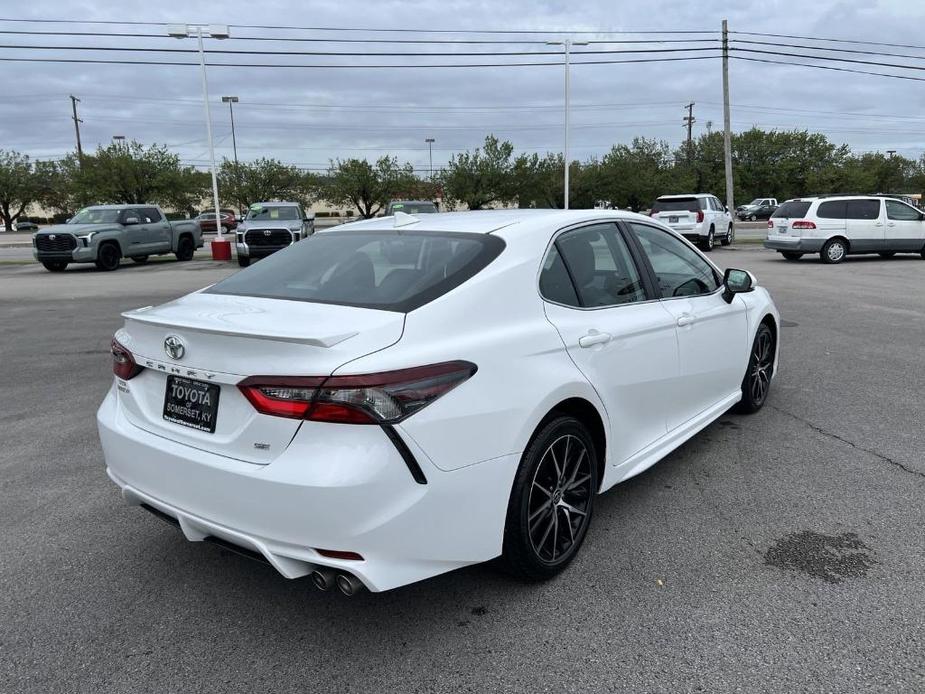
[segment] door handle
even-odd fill
[[[877,227],[882,227],[884,223],[878,222],[873,225]]]
[[[682,327],[687,326],[692,324],[696,321],[696,317],[689,313],[685,313],[680,315],[677,319],[677,326]]]
[[[886,225],[890,227],[896,226],[895,225],[895,223],[891,222],[890,222]]]
[[[611,334],[604,332],[600,332],[596,330],[592,329],[585,335],[579,338],[578,342],[580,347],[584,348],[588,348],[598,344],[603,344],[609,342],[612,338]]]

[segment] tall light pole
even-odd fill
[[[429,155],[429,160],[430,180],[432,183],[433,179],[433,167],[432,146],[435,141],[435,138],[426,138],[425,141],[428,145]]]
[[[221,219],[218,191],[217,177],[208,90],[207,78],[204,54],[203,41],[204,34],[214,39],[224,39],[230,36],[228,25],[168,25],[167,30],[168,35],[177,38],[186,38],[193,37],[197,38],[201,70],[201,76],[207,132],[210,153],[213,196],[216,223],[217,239],[220,243],[223,242],[221,225],[217,222]],[[215,257],[215,249],[213,249],[213,257]]]
[[[237,173],[238,161],[236,146],[236,141],[234,120],[233,111],[233,104],[239,102],[239,98],[236,96],[222,96],[221,100],[224,103],[228,103],[230,111],[231,132],[232,136],[235,167]]]
[[[572,46],[583,46],[588,45],[588,42],[576,42],[566,38],[564,41],[546,41],[547,45],[563,46],[565,58],[565,92],[564,107],[565,113],[564,138],[564,209],[569,210],[569,131],[570,109],[570,50]]]

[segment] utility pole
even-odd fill
[[[687,129],[687,155],[689,163],[692,158],[692,127],[695,121],[693,114],[693,108],[695,104],[692,102],[685,106],[689,114],[683,118],[685,124]]]
[[[69,97],[72,102],[72,110],[73,116],[72,116],[75,126],[78,160],[79,164],[82,164],[82,149],[79,126],[82,120],[78,118],[77,111],[77,103],[79,103],[80,99],[72,95]]]
[[[728,23],[725,18],[722,22],[722,69],[724,120],[724,166],[725,172],[726,206],[731,212],[735,209],[734,202],[731,139],[731,125],[729,83],[729,56]]]

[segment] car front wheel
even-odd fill
[[[741,386],[742,398],[737,407],[738,411],[745,413],[755,413],[764,405],[768,395],[773,374],[775,351],[774,335],[771,329],[766,323],[761,323],[754,339],[746,373]]]
[[[47,270],[51,272],[63,272],[66,268],[69,262],[65,261],[43,261],[42,264],[45,268]]]
[[[583,541],[590,523],[594,498],[597,488],[597,455],[590,434],[582,423],[570,416],[558,416],[546,423],[534,436],[523,455],[510,497],[504,533],[502,560],[512,573],[522,579],[536,581],[552,577],[565,568],[576,555]]]
[[[245,256],[238,256],[237,260],[240,267],[248,267],[250,264],[250,258]]]
[[[119,268],[121,257],[121,253],[117,245],[113,243],[106,243],[99,247],[97,258],[95,262],[97,268],[103,271],[113,271]]]
[[[708,252],[712,251],[715,244],[715,233],[713,227],[709,231],[707,238],[701,241],[700,246],[701,250]]]
[[[735,236],[735,232],[734,228],[732,224],[730,224],[727,230],[726,236],[720,241],[723,246],[728,246],[734,243]]]

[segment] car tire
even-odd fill
[[[69,262],[65,261],[42,261],[42,265],[46,268],[45,269],[51,272],[64,272]]]
[[[564,569],[578,552],[590,525],[594,499],[598,489],[597,453],[587,428],[578,420],[570,416],[558,416],[545,422],[533,437],[525,450],[513,485],[508,507],[503,539],[502,563],[509,572],[522,580],[539,581],[549,579]]]
[[[145,255],[141,256],[135,256],[131,258],[133,262],[137,263],[138,264],[144,264],[148,262],[149,258],[149,256]]]
[[[709,231],[708,235],[706,239],[701,241],[699,245],[702,251],[707,252],[711,252],[715,244],[715,232],[712,226]]]
[[[728,228],[725,237],[721,241],[721,246],[728,246],[734,243],[735,236],[735,232],[734,228],[731,223]]]
[[[738,412],[746,414],[754,413],[761,409],[767,399],[773,375],[774,362],[776,347],[774,333],[766,322],[759,325],[750,353],[747,370],[741,385],[742,398],[735,408]]]
[[[883,258],[891,258],[895,256],[897,252],[893,251],[882,251],[884,252],[879,252],[878,255]]]
[[[751,222],[757,221],[757,216],[753,214],[749,216],[749,221],[753,221]]]
[[[782,251],[781,253],[784,259],[791,261],[796,261],[801,259],[804,254],[800,252],[788,251]]]
[[[178,261],[188,261],[192,260],[195,250],[192,238],[188,236],[184,236],[179,239],[176,253],[175,254]]]
[[[99,270],[108,272],[118,270],[122,256],[120,250],[117,244],[110,242],[104,243],[99,247],[95,264]]]
[[[820,257],[823,263],[828,264],[837,264],[842,262],[845,258],[848,252],[847,242],[843,239],[839,238],[832,238],[825,242],[820,252]]]
[[[229,229],[228,226],[224,225],[221,225],[222,234],[224,235],[229,233]]]
[[[238,256],[237,260],[240,267],[245,268],[243,267],[248,267],[250,264],[250,259],[251,258],[247,257]]]

